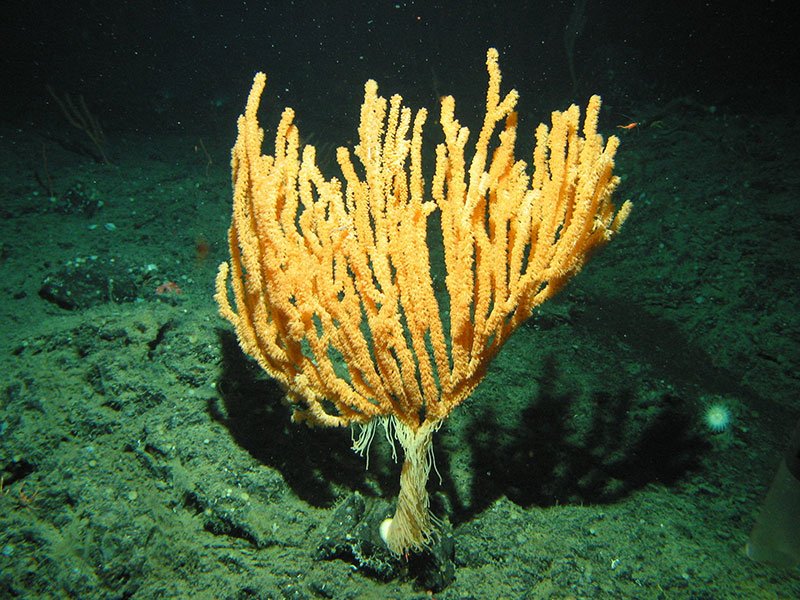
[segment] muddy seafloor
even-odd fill
[[[449,586],[435,594],[414,584],[413,572],[382,582],[346,560],[319,560],[317,552],[336,505],[357,491],[369,503],[394,498],[400,472],[384,439],[373,443],[369,467],[350,450],[350,432],[293,425],[277,386],[240,352],[230,327],[217,314],[212,296],[216,264],[226,259],[226,231],[230,217],[227,142],[207,143],[211,163],[197,151],[197,139],[166,137],[158,140],[108,137],[113,166],[98,165],[56,144],[46,143],[47,173],[43,171],[41,139],[24,130],[4,130],[0,283],[0,469],[0,596],[7,598],[231,598],[617,599],[788,599],[800,597],[799,571],[769,568],[749,561],[742,551],[799,409],[797,151],[783,122],[679,110],[648,128],[625,132],[617,166],[624,179],[617,197],[633,199],[636,208],[621,235],[512,338],[473,397],[457,408],[436,438],[436,469],[429,484],[439,515],[453,525],[455,575]],[[80,304],[41,289],[78,273],[107,282]],[[702,415],[717,402],[732,414],[731,426],[716,435],[705,426]]]

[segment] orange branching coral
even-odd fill
[[[284,387],[297,419],[324,425],[364,424],[356,450],[364,449],[378,422],[397,438],[405,452],[397,510],[383,531],[389,548],[398,554],[427,544],[434,530],[425,487],[431,464],[432,434],[480,382],[490,362],[514,330],[574,275],[594,250],[607,243],[620,228],[632,207],[628,201],[617,211],[610,199],[619,179],[612,174],[618,138],[603,139],[596,131],[601,99],[591,97],[581,133],[579,107],[552,113],[552,127],[538,127],[532,167],[515,156],[517,91],[501,96],[497,50],[487,53],[489,80],[485,118],[468,164],[465,151],[470,132],[455,119],[455,99],[446,96],[440,108],[444,140],[436,149],[435,171],[427,197],[422,165],[422,129],[428,112],[404,107],[399,94],[384,100],[373,80],[366,82],[356,147],[337,149],[342,178],[325,179],[317,165],[314,146],[301,146],[293,110],[286,108],[276,130],[274,154],[262,155],[263,133],[256,116],[266,77],[259,72],[255,78],[233,151],[233,217],[229,235],[231,261],[220,266],[216,296],[222,315],[234,325],[241,347]],[[438,209],[444,250],[448,311],[435,295],[428,242],[428,217]],[[229,302],[228,281],[235,304]]]

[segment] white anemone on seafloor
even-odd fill
[[[712,404],[706,411],[704,417],[705,423],[710,430],[715,433],[719,433],[725,431],[730,426],[732,419],[732,415],[729,408],[722,404]]]

